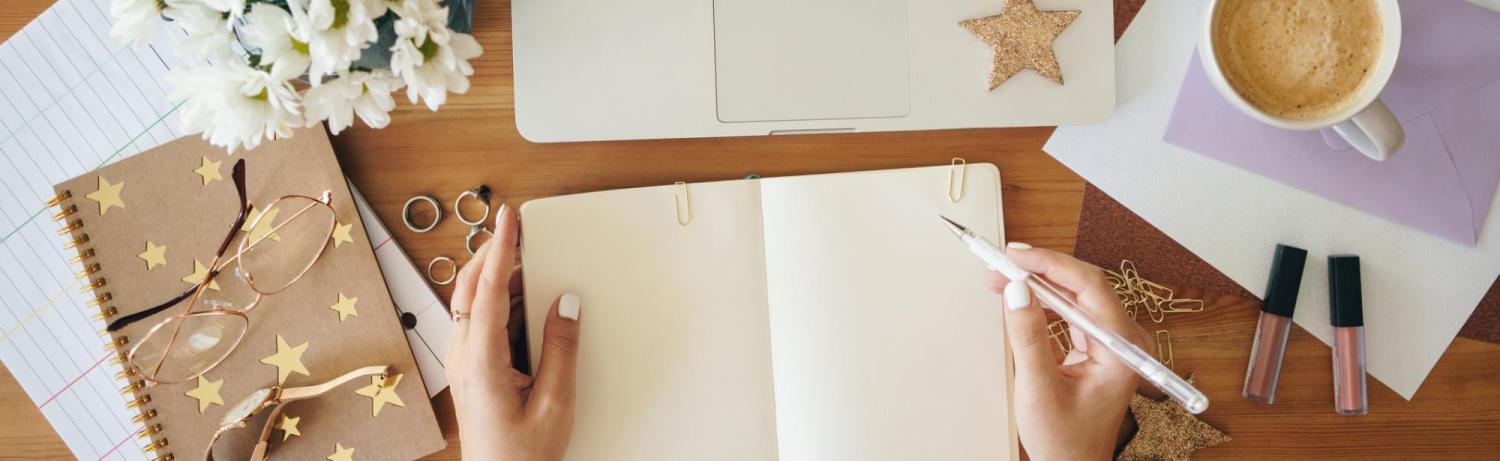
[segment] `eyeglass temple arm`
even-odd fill
[[[212,282],[218,274],[218,270],[211,268],[209,274],[202,280],[179,295],[166,302],[145,310],[119,318],[106,326],[106,331],[112,332],[117,331],[136,322],[154,315],[187,299],[204,286]],[[234,165],[232,171],[232,176],[238,196],[240,205],[236,219],[215,254],[217,259],[223,255],[244,223],[248,213],[249,203],[246,195],[245,172],[244,159],[238,159]]]

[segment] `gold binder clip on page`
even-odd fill
[[[952,203],[958,203],[963,199],[966,187],[967,167],[967,163],[965,159],[961,158],[953,158],[950,164],[950,168],[948,176],[948,187],[947,191],[948,197]],[[958,184],[955,190],[955,182]]]
[[[693,220],[690,194],[688,184],[682,181],[674,182],[674,185],[680,188],[680,194],[674,193],[673,199],[677,222],[682,226],[687,226]]]

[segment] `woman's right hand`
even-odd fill
[[[1007,332],[1015,361],[1014,409],[1019,437],[1029,457],[1040,460],[1112,459],[1125,412],[1139,381],[1134,371],[1095,341],[1072,329],[1073,349],[1059,365],[1054,355],[1047,319],[1039,303],[1031,301],[1029,290],[1023,283],[1013,283],[998,273],[992,272],[987,276],[991,291],[1004,294]],[[1126,316],[1119,300],[1099,268],[1060,253],[1014,242],[1007,246],[1007,256],[1021,268],[1047,278],[1074,293],[1080,305],[1102,325],[1111,329],[1144,350],[1150,350],[1151,339],[1142,328]]]

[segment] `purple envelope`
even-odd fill
[[[1211,86],[1195,51],[1163,139],[1170,143],[1383,218],[1464,245],[1474,246],[1500,183],[1500,14],[1457,0],[1401,1],[1403,41],[1395,70],[1381,97],[1403,125],[1406,144],[1384,163],[1370,160],[1331,132],[1282,130],[1259,122],[1237,110]]]

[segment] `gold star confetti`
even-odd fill
[[[1000,15],[965,20],[959,24],[976,35],[991,46],[993,57],[989,89],[993,90],[1024,68],[1030,68],[1042,76],[1059,84],[1063,83],[1060,69],[1051,44],[1080,14],[1079,10],[1056,11],[1038,11],[1032,0],[1007,0]]]
[[[1231,441],[1230,437],[1187,412],[1181,405],[1170,399],[1156,401],[1137,394],[1132,396],[1130,407],[1138,426],[1137,432],[1127,444],[1117,459],[1121,461],[1128,460],[1188,460],[1194,451]],[[1189,375],[1188,381],[1193,383],[1193,377]]]
[[[354,452],[354,448],[347,448],[336,442],[336,451],[325,459],[329,461],[353,461]]]
[[[285,441],[292,436],[301,436],[297,426],[300,421],[300,417],[291,417],[286,414],[282,414],[275,428],[284,432],[283,441]]]
[[[289,346],[282,336],[276,335],[276,353],[260,360],[261,363],[274,366],[278,369],[278,385],[284,384],[287,377],[293,372],[309,376],[309,372],[302,363],[301,358],[309,344],[305,342],[295,347]]]
[[[352,223],[348,224],[337,224],[332,233],[332,237],[335,248],[339,247],[342,243],[352,243],[353,241],[350,233],[352,229]]]
[[[167,248],[165,245],[156,245],[148,240],[145,250],[136,256],[145,261],[149,272],[155,267],[167,264],[164,255]]]
[[[202,414],[210,405],[215,404],[221,405],[224,403],[219,394],[224,381],[220,380],[211,382],[200,375],[197,379],[197,387],[187,392],[186,395],[197,400],[200,414]]]
[[[121,196],[121,194],[124,184],[123,180],[122,182],[111,184],[102,176],[98,176],[98,189],[94,192],[87,194],[86,198],[96,201],[100,207],[100,216],[105,215],[110,208],[115,207],[125,208],[125,204]]]
[[[368,386],[358,389],[355,394],[372,398],[372,417],[377,417],[386,402],[396,406],[404,407],[404,403],[396,392],[396,387],[399,383],[403,375],[397,374],[386,378],[375,376],[371,377],[372,383]]]
[[[356,305],[358,301],[358,297],[347,297],[342,293],[338,293],[338,303],[329,306],[329,309],[333,310],[339,313],[339,319],[342,323],[348,316],[358,316]]]
[[[180,279],[184,282],[195,285],[203,281],[207,276],[209,272],[208,268],[201,263],[201,261],[194,259],[194,271]],[[216,281],[210,281],[208,287],[210,290],[219,291],[220,288]]]
[[[210,161],[207,157],[203,157],[201,166],[194,170],[194,173],[201,177],[203,185],[207,185],[214,180],[223,180],[220,171],[221,162]]]
[[[271,232],[273,227],[273,223],[279,213],[280,209],[272,208],[262,213],[253,207],[250,214],[247,218],[246,224],[241,230],[248,230],[249,234],[248,239],[253,243],[258,241]],[[279,235],[271,234],[269,238],[275,241],[280,241]]]

